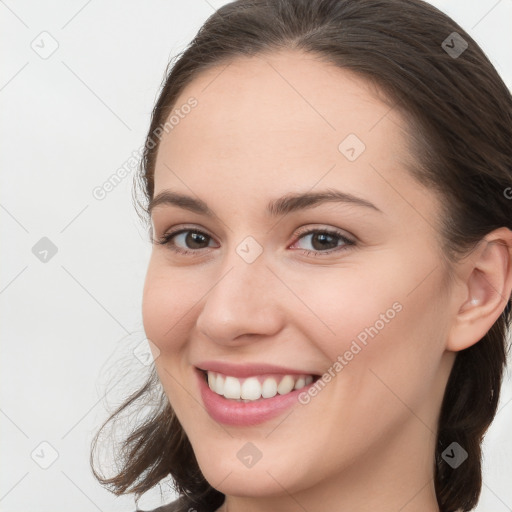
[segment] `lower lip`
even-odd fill
[[[204,373],[196,369],[199,381],[200,390],[203,402],[208,413],[216,422],[229,425],[238,426],[249,426],[263,423],[278,416],[287,409],[298,403],[298,395],[306,390],[311,386],[305,386],[302,388],[283,395],[278,394],[272,398],[262,399],[251,402],[240,402],[233,400],[227,399],[211,390],[208,385],[205,378]]]

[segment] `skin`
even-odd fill
[[[154,244],[144,286],[143,315],[145,332],[160,352],[155,362],[161,383],[190,440],[205,479],[227,496],[223,509],[231,512],[351,510],[358,511],[439,511],[432,482],[436,426],[443,394],[456,352],[478,341],[499,317],[512,286],[509,230],[496,230],[473,254],[454,267],[454,280],[447,280],[447,262],[439,241],[440,197],[417,183],[407,169],[415,163],[407,144],[407,121],[364,79],[305,54],[284,51],[267,55],[236,60],[201,73],[178,97],[176,108],[194,96],[199,104],[162,139],[155,168],[155,196],[166,188],[204,200],[216,215],[211,218],[170,205],[157,206],[152,213],[152,229],[155,240],[175,228],[199,229],[211,236],[201,245],[185,245],[185,236],[174,237],[177,246],[196,252],[188,255],[176,254],[169,246]],[[366,328],[373,325],[396,302],[402,308],[307,405],[297,404],[275,419],[248,428],[216,424],[203,407],[192,365],[202,360],[218,360],[236,363],[268,362],[322,375]],[[267,202],[287,194],[328,189],[343,190],[373,203],[380,211],[352,204],[328,202],[275,219],[265,213]],[[337,238],[317,257],[306,252],[323,249],[308,235],[300,237],[299,229],[334,229],[357,243],[338,251],[343,242]],[[338,150],[339,143],[354,132],[367,147],[353,163]],[[235,250],[248,235],[255,239],[264,252],[250,265]],[[247,469],[236,456],[247,442],[253,443],[263,455],[255,465]]]

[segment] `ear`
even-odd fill
[[[457,294],[456,314],[451,326],[447,342],[447,350],[460,351],[473,345],[483,338],[503,312],[510,298],[512,290],[512,230],[502,227],[493,231],[484,237],[473,252],[461,263],[457,273],[461,282],[462,290],[461,294]]]

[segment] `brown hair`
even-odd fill
[[[222,7],[206,21],[186,50],[179,55],[167,76],[154,109],[136,187],[142,189],[143,201],[134,197],[145,221],[149,218],[147,206],[154,194],[154,171],[159,135],[181,92],[202,71],[237,58],[281,50],[297,50],[310,53],[325,61],[359,74],[378,86],[419,132],[411,137],[417,161],[412,173],[423,185],[435,189],[444,199],[442,238],[447,257],[453,263],[466,254],[490,231],[503,226],[512,228],[512,201],[505,192],[512,184],[512,97],[493,66],[473,39],[449,17],[422,0],[238,0]],[[436,494],[441,511],[470,510],[476,506],[481,490],[481,441],[496,413],[506,355],[506,336],[511,322],[511,306],[509,302],[502,315],[478,343],[458,353],[446,388],[439,419],[434,468]],[[91,463],[95,476],[116,494],[135,493],[137,498],[170,474],[185,504],[204,511],[222,503],[224,495],[210,486],[201,473],[187,437],[163,392],[159,408],[134,427],[120,445],[121,468],[115,477],[103,478],[94,471],[93,455],[100,432],[126,409],[143,405],[145,397],[159,382],[154,369],[145,385],[121,405],[103,425],[93,441]],[[443,450],[455,440],[469,453],[461,469],[452,469],[441,457]],[[454,46],[453,32],[457,32],[469,46],[461,55],[455,55],[448,50]]]

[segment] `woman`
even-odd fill
[[[120,471],[112,477],[96,476],[117,494],[132,492],[138,497],[171,474],[181,499],[157,511],[300,511],[468,511],[476,506],[481,488],[481,441],[496,412],[504,364],[512,285],[512,97],[481,49],[462,28],[436,9],[420,0],[238,0],[216,11],[170,70],[154,110],[139,180],[145,198],[139,205],[148,222],[153,248],[142,298],[144,328],[155,358],[155,370],[143,388],[124,403],[110,420],[157,391],[161,399],[154,411],[123,440]]]

